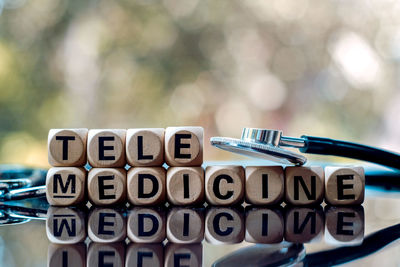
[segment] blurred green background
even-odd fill
[[[107,128],[163,127],[187,125],[199,125],[205,128],[205,160],[232,159],[236,156],[209,147],[208,137],[223,136],[239,137],[244,126],[282,129],[288,135],[310,134],[346,139],[380,146],[393,150],[400,150],[400,81],[398,77],[400,54],[400,2],[387,0],[331,1],[286,0],[266,1],[235,1],[163,0],[118,1],[96,0],[83,1],[41,0],[0,0],[0,162],[47,166],[46,138],[49,129],[66,127]]]

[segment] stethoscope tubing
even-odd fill
[[[337,140],[328,138],[308,136],[301,136],[305,141],[305,145],[303,148],[299,148],[300,152],[305,153],[312,154],[327,155],[345,157],[375,163],[384,166],[400,170],[400,154],[392,152],[382,149],[356,143],[352,142]]]

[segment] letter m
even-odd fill
[[[63,193],[67,193],[68,188],[70,187],[70,190],[71,194],[74,194],[76,189],[76,175],[74,174],[69,174],[67,178],[65,183],[64,184],[62,178],[61,174],[55,174],[54,176],[53,189],[53,193],[58,193],[58,185],[60,186],[62,194]]]

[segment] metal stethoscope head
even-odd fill
[[[305,146],[304,139],[282,136],[282,131],[276,130],[253,128],[244,128],[242,132],[241,139],[238,139],[226,137],[212,137],[210,140],[212,145],[231,152],[242,154],[248,156],[266,159],[269,160],[286,164],[293,164],[302,165],[306,163],[307,158],[299,154],[283,148],[281,147],[293,147],[300,148]]]
[[[243,128],[242,134],[240,139],[225,137],[213,137],[209,140],[213,146],[232,152],[252,157],[260,158],[282,163],[287,164],[304,165],[307,160],[305,156],[283,148],[286,147],[298,148],[303,153],[338,156],[345,157],[372,162],[378,164],[398,170],[400,169],[400,155],[396,153],[373,147],[351,142],[320,137],[308,136],[304,135],[298,138],[283,136],[282,131],[277,130],[254,128]]]

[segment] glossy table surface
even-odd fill
[[[397,240],[400,236],[400,193],[396,190],[397,185],[389,190],[374,186],[367,186],[365,203],[361,206],[339,208],[323,206],[317,207],[258,207],[246,206],[222,208],[207,206],[194,208],[190,207],[180,208],[167,206],[153,210],[163,215],[161,223],[168,229],[167,220],[171,220],[171,214],[183,214],[195,210],[198,219],[195,223],[205,228],[204,237],[200,243],[186,244],[175,244],[166,238],[162,243],[152,245],[155,251],[159,252],[160,262],[175,262],[175,266],[247,266],[281,266],[293,265],[300,266],[328,266],[334,264],[361,266],[398,266],[400,262],[400,247]],[[62,256],[63,246],[70,250],[83,251],[80,261],[88,266],[102,266],[98,262],[101,249],[114,246],[120,253],[103,257],[104,266],[117,266],[111,262],[126,262],[133,266],[140,262],[132,255],[141,249],[146,249],[147,244],[130,241],[126,233],[123,242],[115,243],[96,243],[86,236],[83,243],[58,246],[49,241],[49,218],[53,218],[59,208],[49,207],[44,199],[32,199],[28,201],[3,202],[0,211],[0,266],[62,266],[63,260]],[[129,220],[134,221],[138,219],[132,215],[136,211],[147,212],[140,207],[124,207],[117,209],[108,209],[107,213],[114,212],[123,216],[129,230]],[[77,210],[82,216],[83,223],[87,235],[88,223],[95,210],[101,212],[102,208],[88,206]],[[147,266],[146,257],[142,257],[143,266]],[[266,215],[270,219],[266,225],[264,220]],[[373,177],[376,182],[380,177]],[[192,256],[181,256],[186,253]],[[174,253],[175,258],[170,257]],[[384,187],[389,188],[387,183]],[[339,213],[343,214],[338,218]]]

